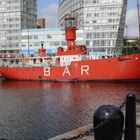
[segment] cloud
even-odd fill
[[[42,10],[40,14],[40,16],[45,18],[46,20],[46,27],[57,27],[58,25],[58,4],[54,3],[53,3],[49,5],[46,5],[48,6],[43,9]]]
[[[126,24],[128,28],[127,27],[127,31],[125,28],[125,37],[127,33],[128,38],[129,37],[134,37],[138,36],[138,20],[137,13],[137,9],[132,9],[127,11],[126,20]]]

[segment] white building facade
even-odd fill
[[[37,0],[0,0],[0,51],[2,52],[6,52],[6,51],[10,52],[17,51],[17,53],[20,49],[21,37],[21,29],[36,28],[37,14]]]
[[[61,46],[62,47],[65,49],[67,48],[66,44],[65,35],[65,31],[57,28],[47,28],[45,29],[33,29],[27,30],[29,29],[22,30],[21,35],[21,42],[20,46],[21,50],[21,53],[25,53],[25,54],[29,53],[33,53],[38,52],[39,48],[41,48],[41,44],[43,44],[44,48],[45,48],[47,53],[49,54],[53,54],[57,52],[57,48]],[[84,37],[83,30],[77,30],[76,37],[77,35],[76,44],[84,44],[83,39],[84,41]]]
[[[76,16],[77,18],[79,28],[82,28],[84,33],[84,41],[90,53],[99,52],[103,54],[104,55],[116,55],[121,54],[122,50],[123,41],[123,37],[125,22],[126,10],[127,4],[127,0],[59,0],[59,26],[63,25],[64,19],[68,14]]]

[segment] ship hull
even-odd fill
[[[117,81],[130,80],[128,81],[140,80],[140,54],[134,54],[136,55],[132,55],[120,57],[102,59],[92,60],[75,61],[70,64],[72,65],[66,66],[45,67],[10,67],[2,66],[0,67],[0,71],[1,75],[5,77],[6,79],[25,80],[31,80],[52,81]]]

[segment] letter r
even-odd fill
[[[87,75],[89,75],[89,65],[85,65],[81,66],[81,75],[84,75],[84,73]]]

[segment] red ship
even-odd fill
[[[65,50],[61,47],[58,48],[57,53],[57,54],[53,56],[49,56],[46,54],[46,50],[42,47],[38,52],[38,56],[26,56],[20,55],[16,57],[9,56],[9,58],[2,58],[1,61],[0,71],[1,75],[7,79],[24,80],[29,80],[62,81],[112,81],[133,80],[140,80],[140,54],[136,54],[124,56],[104,57],[104,58],[98,55],[91,55],[87,54],[86,50],[86,46],[82,45],[77,45],[75,44],[76,34],[76,19],[72,17],[70,17],[65,19],[65,25],[66,23],[65,32],[67,43],[67,50]]]

